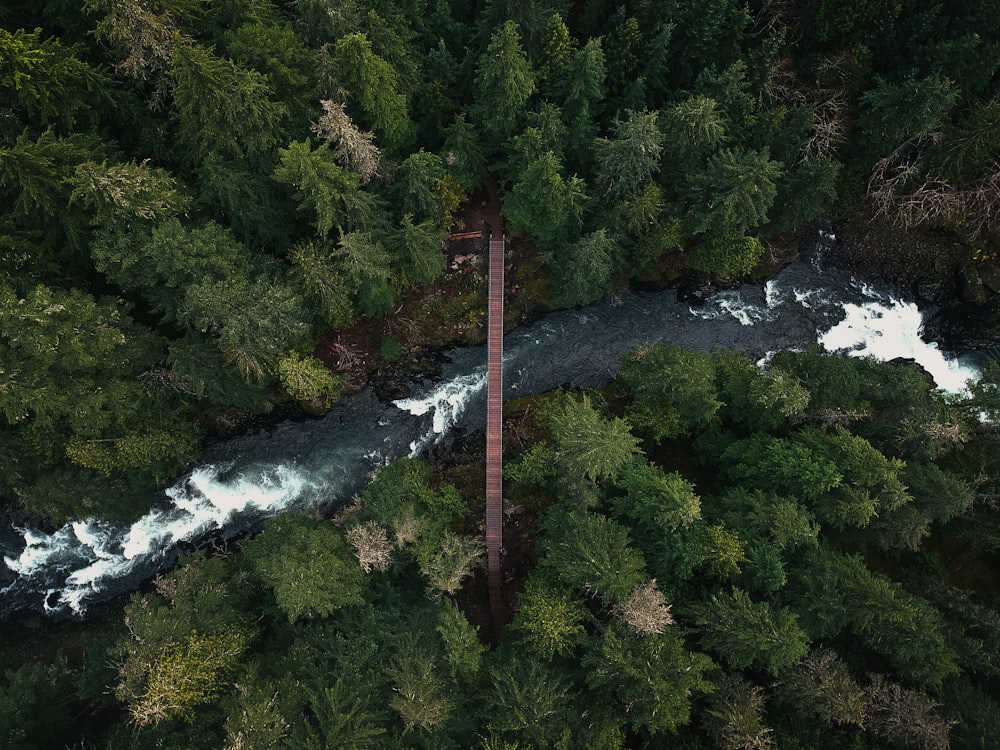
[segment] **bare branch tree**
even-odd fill
[[[857,684],[838,654],[830,650],[822,649],[808,652],[802,659],[783,674],[780,693],[785,701],[801,708],[827,722],[839,725],[852,725],[864,727],[866,722],[866,709],[865,694],[861,686]]]
[[[800,151],[799,161],[831,159],[842,144],[846,142],[849,119],[849,109],[847,101],[842,92],[838,91],[814,105],[814,115],[811,133]]]
[[[658,587],[655,578],[635,589],[624,603],[617,608],[617,613],[628,626],[632,630],[640,635],[662,634],[674,621],[665,597]]]
[[[876,736],[893,744],[915,747],[925,750],[947,750],[949,746],[949,732],[955,722],[945,718],[940,714],[938,705],[932,698],[921,692],[907,689],[889,680],[884,675],[871,675],[871,681],[866,691],[870,718],[868,728]]]
[[[719,747],[725,750],[768,750],[773,747],[772,729],[763,724],[764,697],[762,688],[738,677],[728,677],[723,680],[719,692],[713,700],[713,707],[707,711],[709,731],[715,736]]]
[[[392,560],[393,544],[389,541],[387,531],[373,520],[351,527],[346,533],[345,538],[354,550],[362,569],[367,573],[373,571],[386,572],[390,567]]]
[[[366,184],[379,175],[383,167],[383,158],[380,150],[374,143],[374,133],[367,131],[362,131],[355,125],[346,111],[344,103],[338,103],[331,100],[320,100],[325,113],[312,125],[312,129],[320,139],[336,147],[338,156],[337,160],[345,167],[359,174],[363,183]]]

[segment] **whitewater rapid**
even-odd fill
[[[91,519],[72,522],[51,533],[19,527],[1,539],[8,584],[0,592],[0,618],[26,607],[58,616],[82,616],[90,604],[131,590],[175,561],[177,553],[211,537],[235,535],[257,528],[264,518],[289,510],[311,507],[336,508],[362,489],[377,468],[405,455],[421,455],[458,427],[475,429],[485,422],[485,347],[452,350],[439,382],[415,385],[411,396],[385,405],[368,390],[346,400],[321,419],[299,424],[288,423],[261,434],[242,436],[210,450],[202,463],[167,489],[152,511],[132,524],[113,524]],[[702,350],[721,348],[741,350],[763,363],[779,349],[802,349],[817,344],[827,351],[886,360],[905,358],[921,364],[943,391],[960,392],[977,372],[921,337],[927,312],[896,291],[858,283],[844,274],[825,272],[812,263],[796,261],[763,287],[748,286],[718,293],[697,308],[678,301],[673,290],[654,294],[627,294],[577,310],[560,311],[506,336],[504,361],[505,399],[541,392],[559,386],[598,387],[615,376],[622,353],[638,343],[671,343]]]

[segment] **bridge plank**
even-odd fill
[[[505,242],[502,236],[498,239],[491,238],[489,245],[488,303],[487,390],[486,505],[486,532],[487,566],[491,607],[498,636],[502,620],[502,601],[500,595],[503,514],[502,507],[502,388],[503,344],[504,266]]]

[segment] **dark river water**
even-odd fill
[[[362,488],[376,468],[405,455],[417,455],[458,426],[472,429],[485,422],[485,347],[452,350],[439,380],[413,385],[411,398],[386,404],[369,389],[341,402],[323,418],[302,423],[286,423],[261,433],[239,437],[210,448],[198,466],[175,481],[151,512],[129,527],[84,518],[49,534],[29,527],[0,530],[0,547],[6,564],[4,589],[0,590],[0,619],[26,607],[56,616],[83,616],[88,605],[132,590],[176,559],[177,551],[215,534],[237,534],[284,510],[344,503]],[[809,257],[794,261],[764,286],[748,286],[718,293],[697,309],[679,300],[673,290],[648,294],[630,293],[583,308],[553,313],[533,324],[511,332],[505,339],[504,386],[506,399],[529,395],[565,384],[596,388],[614,377],[623,351],[638,343],[671,343],[698,350],[721,348],[743,351],[759,362],[780,349],[802,349],[817,343],[829,350],[887,360],[899,357],[916,359],[945,390],[958,391],[974,371],[920,337],[927,312],[889,288],[860,284],[842,272],[821,270],[817,259],[833,235],[823,235]]]

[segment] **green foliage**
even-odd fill
[[[662,117],[666,145],[670,152],[671,157],[686,165],[694,164],[699,159],[717,150],[727,142],[725,115],[720,111],[718,102],[704,95],[695,95],[664,107]]]
[[[121,657],[115,695],[128,705],[131,722],[140,726],[164,723],[177,718],[191,720],[197,708],[220,694],[229,683],[249,645],[251,631],[241,608],[245,601],[239,586],[221,560],[195,558],[157,582],[158,595],[135,595],[125,611],[130,635],[118,644]]]
[[[614,480],[616,486],[623,494],[612,501],[617,515],[627,516],[644,524],[666,530],[673,530],[680,526],[685,526],[701,517],[700,500],[692,484],[676,473],[666,473],[652,463],[636,461],[625,467]]]
[[[570,245],[563,245],[556,251],[552,263],[552,275],[550,281],[552,303],[558,307],[586,304],[595,301],[608,291],[614,262],[619,255],[616,239],[604,228],[582,237]]]
[[[791,706],[796,713],[812,718],[818,718],[827,726],[834,724],[864,726],[866,715],[866,701],[863,689],[853,678],[847,666],[835,651],[827,650],[811,650],[800,661],[781,674],[782,683],[779,689],[779,700]]]
[[[228,222],[229,227],[240,241],[252,248],[286,243],[291,220],[285,203],[278,198],[278,188],[269,175],[256,173],[248,162],[224,159],[216,154],[211,154],[198,166],[197,175],[201,189],[197,200],[203,210],[215,211]]]
[[[514,20],[507,20],[493,32],[488,47],[480,59],[475,78],[476,105],[480,120],[497,141],[516,132],[519,116],[535,89],[535,74],[522,46],[521,28]]]
[[[400,210],[405,214],[411,214],[423,219],[429,218],[435,215],[437,207],[437,200],[433,190],[435,183],[445,174],[444,160],[436,154],[428,153],[422,149],[411,154],[400,164],[396,177],[395,187],[398,193]]]
[[[417,646],[406,647],[393,666],[394,682],[394,693],[388,703],[400,716],[408,730],[417,729],[429,732],[440,728],[449,720],[453,707],[453,701],[448,697],[435,657]]]
[[[193,719],[195,707],[207,702],[217,696],[236,667],[247,645],[240,634],[225,632],[209,636],[193,632],[185,639],[167,648],[149,668],[144,692],[136,696],[119,695],[128,702],[132,719],[137,725],[155,724],[174,718]]]
[[[343,379],[333,374],[321,361],[314,357],[302,357],[293,352],[279,359],[277,370],[283,389],[293,398],[304,401],[317,400],[328,406],[340,399],[344,386]]]
[[[421,570],[426,577],[432,590],[452,597],[459,591],[465,578],[469,576],[482,558],[483,550],[476,541],[468,537],[462,537],[445,530],[436,543],[437,549],[431,558],[421,563]]]
[[[534,747],[552,747],[569,734],[567,724],[575,720],[571,704],[572,688],[564,673],[551,665],[533,658],[510,654],[504,661],[490,665],[490,685],[485,694],[482,712],[485,724],[508,743],[513,740],[530,744]]]
[[[650,183],[635,192],[620,205],[619,210],[627,230],[635,239],[627,243],[626,251],[632,274],[642,274],[652,270],[656,261],[665,254],[680,247],[682,241],[681,222],[678,218],[665,216],[666,205],[662,188],[658,184]]]
[[[864,134],[867,148],[879,156],[885,156],[909,139],[915,139],[929,134],[939,126],[957,98],[957,91],[949,81],[938,76],[895,83],[880,78],[876,78],[876,85],[861,97],[862,108],[858,125]]]
[[[297,114],[306,111],[306,97],[311,81],[313,61],[310,51],[288,23],[273,23],[268,20],[254,19],[235,28],[225,35],[227,51],[234,61],[238,64],[265,74],[272,91],[281,98]]]
[[[819,4],[815,21],[815,32],[821,40],[832,42],[860,38],[866,40],[875,24],[883,20],[895,19],[899,15],[902,5],[895,0],[853,0],[849,2],[836,2],[832,0],[824,0]]]
[[[324,323],[336,327],[347,325],[354,321],[355,313],[348,281],[329,249],[318,241],[302,242],[293,247],[289,255],[289,275],[305,292],[318,309],[320,320]]]
[[[130,226],[135,222],[153,222],[183,213],[191,200],[178,187],[176,179],[163,169],[142,164],[123,163],[111,165],[89,161],[78,165],[75,171],[75,186],[71,199],[94,211],[96,223],[111,228],[121,228]]]
[[[266,683],[261,686],[237,685],[235,694],[231,694],[226,702],[228,710],[225,724],[226,746],[244,748],[248,750],[268,750],[275,747],[280,747],[289,735],[290,726],[279,705],[276,695],[267,693],[271,685]]]
[[[606,69],[605,58],[601,38],[591,38],[574,55],[560,86],[563,99],[564,120],[569,128],[571,147],[577,158],[583,161],[587,160],[597,129],[593,120],[599,115],[605,95],[605,85]]]
[[[338,39],[336,45],[336,59],[338,72],[352,99],[364,115],[367,121],[389,150],[400,149],[412,140],[414,126],[408,115],[406,97],[400,92],[397,74],[392,65],[373,51],[371,42],[364,33],[352,33]]]
[[[717,514],[728,524],[746,534],[766,539],[768,544],[779,550],[794,550],[802,547],[811,548],[816,546],[820,527],[808,512],[794,499],[767,494],[761,490],[738,487],[728,491],[723,497],[714,499],[710,507],[713,514]]]
[[[69,673],[64,667],[57,665],[47,665],[40,662],[28,662],[18,668],[6,670],[0,678],[0,739],[5,747],[11,750],[42,750],[74,742],[73,721],[65,705],[66,697],[69,693]]]
[[[33,490],[67,457],[82,466],[120,477],[126,469],[141,469],[136,479],[151,489],[154,477],[159,477],[193,454],[199,432],[176,409],[168,394],[146,394],[139,376],[161,358],[160,340],[129,317],[124,303],[110,299],[96,300],[78,290],[67,292],[38,285],[22,297],[8,287],[0,287],[0,360],[5,385],[0,390],[0,412],[7,437],[16,439],[27,456],[6,466],[5,489],[29,504],[43,499],[50,493]],[[48,505],[33,508],[39,512],[52,512],[56,516],[92,513],[87,483],[77,483],[43,501]]]
[[[307,353],[316,331],[386,314],[431,282],[447,296],[467,275],[442,276],[441,240],[486,172],[497,182],[519,262],[558,306],[591,301],[632,276],[657,284],[688,267],[724,275],[750,273],[770,235],[861,203],[873,162],[893,152],[899,197],[927,181],[930,198],[985,199],[997,147],[998,16],[988,4],[821,0],[813,3],[490,0],[486,3],[295,0],[48,0],[0,7],[0,374],[0,493],[9,510],[66,518],[137,516],[160,483],[196,454],[199,430],[226,406],[253,407],[278,380],[295,397],[334,398],[338,385]],[[900,550],[932,563],[923,539],[933,525],[942,556],[965,534],[971,556],[995,542],[993,513],[972,498],[995,495],[995,451],[974,424],[999,409],[989,366],[968,400],[944,402],[917,368],[781,351],[765,372],[743,359],[654,348],[630,354],[602,412],[586,400],[560,401],[537,423],[551,438],[523,445],[508,488],[521,543],[507,588],[527,576],[511,631],[489,655],[477,641],[478,604],[461,613],[426,594],[456,591],[480,552],[470,538],[469,504],[416,461],[382,468],[346,528],[375,530],[392,569],[365,577],[352,550],[329,525],[284,519],[228,556],[186,562],[128,605],[115,650],[88,653],[83,667],[25,665],[0,677],[0,737],[13,747],[266,748],[728,746],[768,743],[759,688],[718,670],[719,693],[707,700],[709,659],[684,651],[681,628],[634,629],[641,601],[686,612],[707,601],[720,612],[702,630],[726,670],[776,670],[810,638],[829,646],[782,670],[766,707],[777,747],[864,747],[889,741],[940,746],[941,714],[917,687],[938,690],[961,723],[951,736],[955,747],[991,747],[996,707],[980,689],[998,673],[996,616],[991,603],[928,581]],[[891,673],[860,686],[845,665]],[[943,230],[971,232],[975,221],[956,214]],[[379,320],[358,331],[379,343]],[[882,575],[903,571],[908,591]],[[629,425],[651,442],[643,455]]]
[[[279,610],[292,622],[303,619],[326,617],[343,607],[362,603],[363,574],[339,532],[326,523],[319,523],[304,517],[286,515],[269,521],[263,532],[244,547],[246,561],[259,579],[273,594]]]
[[[526,484],[543,484],[556,475],[555,455],[552,446],[545,442],[534,444],[515,461],[504,461],[504,478],[517,483]]]
[[[592,406],[588,395],[584,394],[579,400],[570,396],[565,396],[547,410],[545,416],[556,452],[556,458],[567,469],[569,481],[587,480],[593,482],[611,478],[639,452],[638,441],[631,433],[628,422],[619,418],[606,419]]]
[[[703,170],[690,173],[687,180],[689,207],[687,217],[690,234],[712,233],[722,235],[738,233],[764,225],[768,220],[767,214],[777,195],[776,183],[782,172],[781,164],[772,160],[767,149],[757,151],[738,148],[725,148],[710,156]]]
[[[725,421],[748,433],[759,432],[772,432],[791,425],[803,419],[811,399],[811,394],[799,380],[784,370],[774,367],[765,371],[757,367],[745,356],[724,351],[713,354],[720,383],[719,394],[724,403],[721,412]]]
[[[685,256],[686,263],[696,270],[721,276],[745,276],[751,272],[763,255],[764,247],[757,238],[739,234],[719,234],[711,233]]]
[[[531,652],[546,660],[558,656],[570,656],[583,641],[585,636],[584,624],[588,616],[588,612],[581,602],[565,591],[559,589],[540,576],[535,575],[528,580],[523,591],[518,595],[516,615],[510,627],[520,633]]]
[[[231,367],[250,383],[275,375],[279,359],[283,353],[296,346],[308,335],[310,328],[302,304],[292,288],[282,283],[262,277],[252,281],[238,277],[217,281],[206,278],[187,289],[178,314],[180,321],[192,330],[211,336]]]
[[[402,346],[398,340],[392,337],[385,337],[382,341],[379,348],[379,354],[385,359],[390,362],[398,360],[403,352]]]
[[[550,526],[542,542],[542,547],[547,552],[544,565],[569,586],[602,598],[609,603],[624,602],[632,591],[646,581],[644,560],[641,554],[631,546],[631,539],[628,530],[620,524],[603,516],[577,511],[564,514],[550,521]]]
[[[834,160],[808,160],[785,171],[777,183],[777,191],[768,229],[789,229],[801,226],[815,219],[833,203],[837,197],[837,183],[842,165]]]
[[[402,459],[380,470],[376,479],[369,484],[363,494],[366,515],[382,526],[393,530],[397,548],[413,546],[412,553],[433,586],[443,593],[453,594],[481,556],[482,550],[472,539],[455,535],[450,529],[452,522],[466,514],[468,508],[455,488],[447,485],[436,492],[429,488],[430,468],[426,463],[413,459]]]
[[[653,736],[675,731],[690,721],[692,692],[709,692],[713,687],[704,675],[715,666],[705,654],[688,652],[684,647],[682,639],[673,629],[659,635],[638,636],[612,623],[591,650],[583,657],[582,664],[591,670],[587,677],[587,685],[612,697],[619,705],[627,707],[627,721],[634,730],[643,730]]]
[[[367,686],[361,685],[339,677],[332,686],[324,686],[313,693],[309,702],[310,720],[296,726],[296,739],[301,747],[311,750],[332,750],[337,747],[346,750],[364,750],[373,746],[380,736],[387,734],[386,712],[377,707]]]
[[[75,50],[62,44],[58,38],[44,34],[40,27],[32,31],[0,29],[0,102],[10,108],[7,117],[15,113],[21,119],[44,125],[57,125],[71,129],[87,110],[108,94],[112,82],[105,74],[95,69],[78,57]]]
[[[156,310],[165,313],[173,321],[186,291],[198,282],[245,278],[254,271],[254,260],[245,246],[235,240],[231,232],[213,222],[201,227],[184,226],[177,218],[168,218],[156,225],[148,237],[139,234],[130,236],[111,231],[100,231],[91,249],[95,267],[124,289],[142,293]]]
[[[482,169],[485,165],[486,155],[476,126],[468,122],[464,114],[456,114],[453,123],[444,129],[444,139],[443,156],[446,167],[465,191],[472,192],[480,183]]]
[[[974,494],[968,483],[959,477],[941,469],[936,464],[910,462],[906,465],[902,478],[909,493],[913,498],[913,505],[935,522],[944,523],[959,515],[968,512],[974,500]]]
[[[939,628],[940,615],[928,602],[905,592],[900,586],[870,572],[860,558],[842,554],[821,546],[809,555],[808,564],[796,571],[796,596],[794,603],[804,629],[813,638],[828,637],[849,628],[866,647],[884,655],[901,675],[916,684],[938,687],[944,679],[958,671],[954,653],[947,644]]]
[[[586,199],[584,183],[576,175],[565,179],[562,175],[562,165],[553,151],[547,151],[530,162],[504,201],[504,213],[513,230],[527,232],[543,247],[554,247],[575,237],[581,227],[583,206]]]
[[[440,277],[445,270],[446,258],[442,250],[443,234],[439,226],[431,218],[415,225],[411,215],[407,214],[402,219],[399,231],[393,239],[399,249],[401,275],[405,281],[428,286]]]
[[[843,479],[835,464],[827,458],[815,455],[806,445],[783,438],[774,438],[761,434],[756,434],[750,438],[736,442],[724,450],[719,460],[729,480],[744,485],[754,486],[766,491],[814,500],[840,485]]]
[[[479,673],[482,665],[482,657],[487,648],[480,642],[478,631],[457,608],[447,605],[440,612],[436,629],[444,644],[445,657],[451,671],[452,677],[472,682]]]
[[[967,114],[953,127],[946,129],[946,137],[943,143],[932,157],[933,162],[938,165],[959,180],[964,181],[974,177],[980,173],[983,165],[992,162],[1000,153],[1000,104],[994,103],[981,107],[977,107]]]
[[[292,142],[287,148],[279,150],[280,161],[273,174],[275,180],[292,188],[301,210],[314,214],[317,233],[322,236],[328,235],[334,228],[363,229],[371,226],[373,217],[373,197],[360,190],[360,179],[358,175],[347,171],[338,165],[336,153],[324,144],[313,151],[309,139],[300,142]]]
[[[575,45],[575,41],[572,37],[564,19],[560,14],[552,14],[547,19],[543,33],[541,45],[542,51],[538,66],[538,79],[540,88],[545,91],[555,82],[562,78],[569,65],[573,55]]]
[[[392,273],[390,257],[379,240],[370,233],[362,232],[353,232],[346,234],[342,234],[332,254],[335,264],[341,271],[353,296],[355,306],[362,314],[373,315],[386,311],[395,303],[395,294],[390,283]]]
[[[35,213],[48,218],[65,218],[70,201],[74,170],[77,165],[93,158],[99,149],[97,140],[78,134],[64,138],[59,136],[51,129],[46,129],[36,138],[31,138],[26,131],[21,133],[9,148],[0,148],[0,185],[13,193],[12,204],[13,213],[29,216]],[[71,231],[82,232],[82,227],[74,227]]]
[[[772,730],[764,724],[764,690],[739,677],[731,677],[722,682],[720,688],[712,698],[712,708],[708,710],[707,720],[709,731],[715,738],[720,747],[732,750],[739,748],[766,747],[770,745]]]
[[[632,395],[632,402],[626,412],[638,429],[649,434],[656,442],[681,435],[711,424],[723,403],[718,399],[715,384],[715,367],[711,356],[700,352],[686,351],[675,345],[655,345],[631,349],[623,358],[623,365],[616,382]]]
[[[732,577],[740,573],[740,565],[746,561],[745,546],[739,535],[728,529],[722,524],[715,524],[694,527],[699,537],[698,564],[702,565],[709,574],[724,580]]]
[[[615,122],[615,139],[600,138],[595,142],[598,170],[597,187],[603,189],[605,196],[619,200],[634,192],[645,184],[659,171],[661,154],[663,150],[664,136],[657,123],[658,113],[645,111],[639,112],[626,110],[626,120]]]
[[[245,158],[259,163],[268,157],[281,140],[281,122],[287,111],[284,105],[271,99],[272,92],[265,77],[258,72],[246,69],[227,59],[216,56],[210,49],[194,42],[174,45],[169,72],[174,84],[172,95],[178,118],[178,139],[187,152],[187,160],[197,163],[213,153],[232,158]]]
[[[886,458],[861,437],[855,436],[842,429],[832,434],[813,429],[799,431],[795,437],[796,441],[807,447],[818,462],[828,462],[835,466],[842,480],[829,488],[825,495],[819,497],[814,509],[819,519],[839,528],[849,525],[864,527],[873,516],[896,510],[911,500],[899,476],[905,464],[898,459]]]
[[[796,615],[786,609],[774,609],[767,602],[751,600],[747,593],[734,587],[730,592],[722,592],[694,609],[695,621],[701,630],[701,638],[704,645],[718,653],[725,662],[738,669],[763,668],[774,676],[800,659],[808,649],[808,639],[805,632],[798,626]]]
[[[772,365],[789,373],[800,381],[810,392],[810,413],[826,411],[845,411],[857,409],[861,390],[861,382],[856,361],[848,358],[825,356],[816,351],[796,352],[785,350],[776,354],[772,361]]]
[[[962,750],[986,750],[1000,731],[1000,708],[990,695],[964,679],[956,679],[948,682],[945,688],[945,701],[956,722],[953,738],[954,742],[953,746]]]

